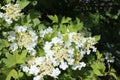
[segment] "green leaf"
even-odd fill
[[[63,40],[66,41],[68,40],[68,35],[64,34],[66,35],[63,35]]]
[[[7,40],[3,40],[3,42],[6,48],[7,47],[9,46],[9,42]]]
[[[6,80],[11,80],[11,77],[15,78],[13,79],[18,79],[18,74],[16,70],[14,69],[12,69],[9,73],[6,78]]]
[[[24,74],[22,74],[24,73],[19,70],[18,72],[18,76],[19,78],[23,77]]]
[[[12,1],[10,0],[5,0],[6,3],[10,3]]]
[[[60,28],[59,29],[62,33],[66,33],[67,29],[67,26],[62,24],[60,24]]]
[[[29,5],[30,1],[26,0],[22,0],[22,1],[17,0],[17,2],[15,3],[19,4],[19,8],[22,10],[23,9],[28,5]]]
[[[100,39],[102,37],[99,35],[95,35],[94,37],[97,43]]]
[[[38,18],[34,18],[36,19],[33,19],[34,25],[36,25],[40,24],[40,20]]]
[[[117,80],[117,77],[115,73],[111,72],[112,73],[108,74],[112,76]]]
[[[17,64],[19,64],[24,63],[24,59],[27,53],[27,52],[28,51],[24,50],[23,49],[22,54],[18,54],[18,52],[17,51],[12,54],[14,55],[10,54],[6,54],[6,57],[8,58],[4,59],[3,60],[3,61],[6,65],[8,68],[16,65]]]
[[[70,17],[64,18],[66,17],[63,17],[61,22],[62,24],[67,23],[68,23],[72,20],[71,19]]]
[[[4,39],[0,39],[0,50],[4,48],[4,47],[8,47],[9,46],[9,42],[8,41]]]
[[[54,15],[48,15],[48,18],[52,20],[52,23],[58,23],[58,19],[57,15],[52,16]]]
[[[103,55],[98,51],[96,53],[98,61],[99,60],[104,61]]]
[[[95,63],[94,61],[92,65],[91,63],[91,66],[93,70],[94,74],[96,74],[98,76],[103,76],[105,72],[105,67],[104,63],[99,61],[95,61]]]

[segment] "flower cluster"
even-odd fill
[[[40,37],[44,38],[45,35],[53,32],[53,29],[50,27],[46,28],[48,29],[42,30],[44,29],[40,30]]]
[[[108,53],[105,53],[105,59],[108,61],[106,62],[113,63],[115,60],[115,56],[114,56],[110,53],[106,52]]]
[[[22,16],[21,10],[19,9],[19,5],[18,4],[14,4],[8,3],[8,4],[0,8],[6,12],[4,13],[0,12],[0,18],[2,18],[3,17],[8,24],[11,24],[12,22],[12,20],[16,20],[21,16]]]
[[[96,47],[94,46],[96,43],[95,38],[89,37],[84,37],[82,34],[74,32],[69,32],[65,34],[62,34],[60,31],[59,33],[58,31],[57,36],[52,37],[50,41],[45,41],[43,49],[45,54],[44,56],[40,56],[40,57],[33,56],[28,60],[25,62],[28,63],[21,66],[21,67],[24,72],[34,75],[34,80],[39,80],[45,76],[47,75],[55,78],[59,78],[58,77],[62,70],[65,70],[70,67],[74,70],[81,70],[81,68],[86,66],[85,62],[81,61],[85,54],[90,54],[91,51],[96,52]],[[48,28],[44,30],[40,31],[40,37],[44,38],[43,39],[43,41],[45,37],[43,36],[48,35],[49,35],[53,33],[52,28],[48,27],[50,28]],[[68,39],[66,40],[63,39],[66,37],[68,37]],[[42,32],[44,33],[42,36]],[[50,31],[47,30],[51,29],[50,30]]]
[[[8,41],[9,41],[11,42],[10,46],[10,50],[14,51],[19,48],[21,48],[22,50],[23,47],[27,49],[31,54],[32,52],[32,55],[35,55],[36,54],[36,50],[34,49],[37,44],[37,41],[38,37],[35,32],[36,31],[34,31],[30,28],[28,28],[24,26],[16,26],[15,29],[15,31],[11,31],[9,32]]]

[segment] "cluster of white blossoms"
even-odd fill
[[[85,37],[80,33],[73,32],[69,32],[65,34],[58,32],[58,35],[53,37],[50,41],[45,41],[43,49],[45,54],[46,55],[38,57],[34,56],[30,58],[30,59],[25,62],[27,63],[21,66],[21,67],[24,72],[34,75],[34,76],[33,80],[40,80],[45,76],[47,75],[52,77],[57,79],[62,70],[65,70],[70,67],[74,70],[81,70],[81,68],[86,66],[85,62],[81,61],[85,54],[89,54],[88,55],[92,52],[90,51],[96,52],[96,47],[94,46],[96,43],[95,38],[89,37]],[[52,28],[49,27],[50,31],[49,31],[46,29],[43,31],[41,32],[40,33],[40,37],[42,37],[44,41],[44,36],[46,35],[52,34]],[[66,40],[64,40],[64,36],[68,37],[68,39]],[[45,34],[43,35],[42,36],[42,32]],[[48,32],[50,33],[48,34],[46,33]],[[45,32],[46,30],[47,32]]]
[[[43,38],[44,38],[45,35],[53,32],[53,29],[51,27],[47,27],[49,28],[42,30],[44,29],[40,30],[40,37]]]
[[[31,28],[27,28],[26,26],[17,26],[13,29],[15,29],[15,31],[11,31],[9,32],[8,41],[12,42],[11,43],[10,46],[10,50],[14,51],[19,48],[21,48],[22,50],[23,47],[27,49],[32,55],[35,55],[36,54],[36,50],[34,49],[37,44],[37,41],[38,37],[35,32],[35,30],[34,32]]]
[[[10,24],[11,24],[13,20],[17,20],[21,15],[22,17],[21,9],[20,11],[19,6],[20,5],[16,4],[9,3],[4,6],[0,8],[5,11],[4,13],[0,12],[0,18],[4,18],[7,23]]]
[[[115,56],[112,56],[112,53],[107,52],[106,54],[105,52],[105,60],[106,58],[107,62],[112,63],[114,63],[115,59]]]

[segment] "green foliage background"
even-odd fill
[[[87,68],[83,68],[80,73],[80,71],[73,71],[69,69],[70,70],[65,71],[65,73],[61,74],[59,80],[120,80],[120,53],[120,4],[120,0],[98,0],[90,0],[86,2],[88,0],[0,0],[0,6],[2,6],[10,2],[15,3],[19,3],[22,10],[26,15],[25,20],[21,20],[19,24],[22,24],[27,23],[24,25],[35,26],[32,28],[39,30],[42,28],[45,28],[45,26],[51,25],[51,26],[62,25],[65,29],[61,28],[61,31],[65,32],[64,31],[67,26],[63,26],[62,24],[66,24],[70,22],[76,23],[79,18],[82,23],[83,21],[84,30],[85,30],[93,36],[98,35],[102,36],[101,37],[99,41],[96,45],[99,51],[96,55],[91,54],[90,57],[85,57],[86,62],[89,61],[88,63],[91,62],[91,65],[87,65]],[[23,75],[22,71],[17,71],[17,68],[13,68],[19,64],[24,63],[24,59],[26,55],[26,51],[23,51],[24,55],[17,53],[21,53],[19,51],[14,53],[14,55],[10,54],[8,56],[7,52],[8,53],[4,48],[9,46],[9,43],[4,39],[2,39],[2,32],[3,30],[12,29],[12,27],[8,29],[9,25],[5,24],[0,24],[0,26],[7,26],[5,27],[0,27],[0,67],[0,79],[5,79],[6,75],[8,75],[7,76],[6,80],[10,80],[12,75],[14,79],[18,80],[18,77],[21,80],[29,80],[32,78],[31,77],[27,75]],[[108,63],[103,59],[105,53],[113,53],[111,54],[116,57],[114,63]],[[44,78],[50,80],[52,78],[46,77]],[[5,56],[6,56],[7,59],[1,59]],[[6,55],[1,55],[2,54],[2,52]],[[5,63],[6,67],[3,67]],[[65,18],[67,17],[72,17],[70,18]],[[54,16],[49,16],[49,15],[53,15]],[[19,61],[16,59],[19,58]],[[105,4],[102,6],[100,5]],[[74,30],[74,29],[75,28],[71,29]]]

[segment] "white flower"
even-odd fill
[[[107,62],[113,63],[114,61],[114,57],[115,59],[114,55],[113,57],[111,53],[106,53],[105,56],[105,60],[106,58]]]
[[[53,40],[50,42],[55,44],[58,43],[63,43],[63,40],[61,38],[55,37],[51,39]]]
[[[27,27],[25,26],[16,26],[15,29],[16,32],[25,32],[27,29]]]
[[[19,17],[23,14],[19,12],[21,12],[21,10],[17,7],[20,5],[16,4],[13,4],[9,3],[4,6],[0,8],[3,9],[5,12],[3,15],[5,19],[12,20],[17,20],[18,18]]]
[[[69,48],[71,45],[71,41],[69,40],[65,42],[65,46]]]
[[[54,59],[56,58],[51,57],[49,58],[53,64],[53,66],[58,66],[60,64]]]
[[[44,38],[45,34],[45,31],[44,30],[40,30],[40,37]]]
[[[50,27],[47,27],[49,28],[45,29],[46,34],[54,32],[52,31],[54,30]]]
[[[6,17],[5,21],[9,24],[11,24],[13,21],[11,19],[7,19]]]
[[[94,50],[91,51],[96,52],[97,48],[95,47],[91,48]]]
[[[70,47],[68,49],[68,53],[71,55],[75,54],[74,53],[74,49]]]
[[[67,58],[69,59],[67,61],[69,65],[73,65],[75,60],[71,58]]]
[[[10,43],[10,50],[15,51],[17,48],[18,50],[18,45],[16,43],[12,43],[11,45]]]
[[[35,59],[36,66],[37,65],[43,64],[41,63],[46,59],[43,57],[39,57]]]
[[[32,38],[33,43],[34,41],[37,42],[38,36],[37,37],[35,31],[32,30],[32,29],[29,29],[28,31]]]
[[[92,50],[87,50],[87,54],[89,55],[91,51]]]
[[[0,18],[3,18],[3,14],[4,13],[0,12]]]
[[[9,33],[10,35],[8,37],[8,41],[9,41],[13,42],[15,39],[15,32],[14,31],[10,31]]]
[[[58,75],[62,72],[57,68],[55,69],[53,69],[51,76],[55,78],[58,78]]]
[[[37,65],[32,65],[31,67],[30,65],[29,73],[32,74],[38,75],[37,74],[39,73],[39,69],[35,66]]]
[[[35,80],[40,80],[42,78],[39,76],[40,75],[36,76],[32,79]]]
[[[86,66],[87,65],[83,62],[80,62],[80,64],[76,64],[72,66],[73,71],[74,70],[79,69],[77,70],[81,70],[81,68]]]
[[[61,62],[60,67],[62,70],[66,70],[68,67],[67,63],[65,62]]]
[[[57,33],[57,34],[59,38],[63,39],[62,33],[60,32]]]
[[[31,49],[33,50],[27,50],[32,54],[30,55],[35,55],[37,53],[35,49]]]
[[[71,34],[70,32],[68,36],[70,41],[71,43],[73,39],[72,39],[74,35],[78,34],[75,32],[71,32]]]
[[[53,32],[53,29],[50,27],[46,28],[48,29],[42,30],[44,29],[40,30],[40,37],[45,38],[43,37],[47,34],[49,34]]]
[[[27,73],[29,71],[29,67],[25,66],[22,66],[22,70]]]
[[[46,58],[51,58],[52,57],[54,53],[51,51],[52,43],[50,42],[45,42],[45,44],[43,48],[46,54]]]
[[[45,51],[46,53],[46,58],[50,59],[48,58],[52,59],[50,58],[55,54],[50,50]]]
[[[37,41],[38,37],[35,32],[36,31],[32,31],[34,30],[28,28],[25,26],[16,26],[14,29],[16,30],[14,31],[9,32],[8,41],[12,41],[10,42],[15,43],[19,46],[18,47],[22,49],[23,47],[27,49],[29,53],[30,52],[33,56],[34,55],[36,54],[36,50],[34,49],[37,44]]]
[[[43,48],[45,51],[49,51],[52,45],[52,44],[51,42],[45,42],[45,44]],[[46,53],[47,53],[47,52]]]

